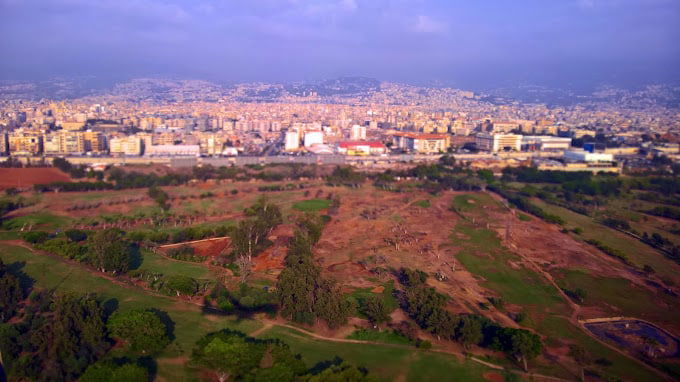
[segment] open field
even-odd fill
[[[0,168],[0,190],[10,188],[19,188],[19,189],[32,187],[35,184],[45,184],[53,182],[67,182],[71,180],[68,174],[65,173],[54,167],[37,167],[35,168]]]
[[[212,182],[189,186],[164,188],[172,197],[170,213],[185,217],[166,224],[150,224],[147,217],[122,229],[176,232],[182,227],[233,225],[246,216],[242,212],[262,195],[281,207],[285,220],[268,238],[273,244],[255,257],[251,282],[255,285],[275,286],[298,215],[316,210],[331,217],[313,254],[324,275],[336,279],[349,299],[358,300],[367,295],[378,295],[393,312],[394,323],[407,319],[394,296],[402,288],[391,271],[403,267],[423,270],[429,275],[428,284],[449,297],[445,308],[454,313],[477,313],[506,326],[534,329],[547,345],[542,355],[530,362],[530,370],[567,379],[576,379],[580,370],[568,353],[568,345],[577,343],[613,365],[595,368],[605,376],[644,381],[659,378],[632,360],[601,344],[575,325],[576,319],[621,314],[647,319],[671,331],[679,332],[678,299],[661,290],[661,277],[680,282],[676,265],[637,240],[617,245],[629,250],[637,243],[649,251],[631,254],[636,264],[652,264],[658,275],[645,275],[583,242],[586,234],[615,245],[619,239],[607,239],[610,229],[589,220],[576,220],[583,216],[551,205],[550,213],[563,213],[569,229],[585,223],[583,235],[561,232],[560,227],[506,208],[498,196],[482,192],[443,192],[433,196],[417,188],[399,193],[380,190],[366,183],[361,188],[330,187],[317,182],[304,189],[258,192],[259,185],[286,184],[281,182]],[[204,315],[197,306],[115,283],[53,257],[33,256],[22,248],[2,246],[8,261],[26,261],[25,271],[38,280],[40,286],[79,291],[97,291],[106,298],[116,298],[122,309],[153,306],[166,311],[177,321],[177,344],[169,347],[158,361],[160,377],[188,376],[181,358],[188,355],[196,339],[209,331],[229,326],[250,333],[261,327],[259,321]],[[481,380],[487,368],[446,355],[423,352],[411,346],[353,344],[321,341],[277,325],[257,333],[259,337],[281,337],[311,365],[337,355],[391,380],[437,380],[457,376],[462,379]],[[6,222],[15,232],[31,218],[37,228],[51,230],[68,228],[86,219],[97,219],[99,215],[153,213],[159,209],[148,199],[108,205],[108,201],[135,197],[129,190],[82,193],[44,194],[38,205],[14,211]],[[235,286],[239,278],[203,263],[176,261],[146,250],[139,269],[166,275],[185,275],[198,279],[221,280]],[[368,328],[368,323],[358,311],[348,326],[333,331],[321,325],[306,328],[329,338],[344,339],[357,327]],[[576,309],[559,288],[588,290],[584,302]],[[475,348],[472,353],[481,353],[514,369],[519,366],[501,353]],[[463,352],[458,343],[438,341],[427,333],[420,334],[437,348]],[[208,257],[227,248],[214,248],[212,240],[195,247],[197,252]],[[102,201],[101,208],[67,210],[67,206]],[[326,212],[331,197],[339,200],[339,206]],[[382,335],[374,341],[393,342],[394,338]],[[12,232],[6,232],[7,239],[16,239]],[[50,205],[50,213],[41,212]]]

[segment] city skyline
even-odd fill
[[[234,82],[262,81],[267,82],[313,81],[342,76],[365,76],[406,83],[452,86],[476,90],[525,83],[574,88],[590,88],[606,83],[627,87],[650,83],[675,83],[679,77],[680,51],[674,41],[678,34],[677,20],[680,13],[680,3],[666,0],[580,0],[553,2],[526,1],[519,5],[495,1],[471,4],[461,2],[329,0],[325,1],[194,2],[149,0],[108,2],[86,2],[78,0],[25,1],[1,0],[0,48],[11,53],[0,65],[1,79],[33,80],[59,76],[89,75],[116,80],[150,76],[172,76]]]

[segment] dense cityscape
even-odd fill
[[[449,88],[429,88],[382,82],[365,78],[343,78],[315,84],[280,85],[248,84],[223,87],[203,81],[142,79],[122,83],[101,94],[72,99],[50,100],[9,99],[7,90],[0,111],[0,153],[17,158],[73,157],[77,163],[106,165],[126,161],[169,163],[172,158],[193,158],[192,164],[205,163],[254,163],[252,157],[278,156],[267,161],[309,161],[311,155],[321,162],[349,159],[369,166],[402,161],[409,154],[421,155],[417,160],[432,160],[443,153],[455,153],[479,167],[501,168],[535,158],[535,164],[546,168],[601,171],[620,171],[625,162],[640,168],[656,157],[678,160],[680,121],[678,109],[670,106],[678,89],[654,87],[635,93],[610,91],[575,105],[562,106],[499,100],[487,95]],[[214,162],[214,158],[233,158]],[[250,160],[235,160],[240,156]],[[3,90],[14,88],[8,84]]]

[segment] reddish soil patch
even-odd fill
[[[257,256],[253,258],[253,271],[258,272],[263,272],[271,270],[280,270],[284,268],[284,262],[287,250],[288,242],[293,235],[293,227],[288,225],[281,225],[276,228],[268,239],[274,243]]]
[[[230,238],[227,237],[215,238],[203,240],[161,246],[159,249],[166,254],[168,250],[182,246],[187,245],[194,248],[195,254],[200,256],[213,258],[216,257],[227,250],[230,245]]]
[[[488,372],[483,374],[483,378],[488,381],[493,382],[504,382],[504,380],[505,380],[503,376],[497,373],[493,372]]]
[[[48,167],[43,168],[0,168],[0,189],[13,188],[24,188],[33,186],[35,184],[45,184],[53,182],[66,182],[71,181],[71,178],[65,173],[56,168]]]

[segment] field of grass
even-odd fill
[[[28,215],[11,218],[4,221],[2,225],[2,229],[13,230],[18,230],[25,226],[27,227],[31,225],[33,230],[53,230],[61,228],[66,228],[72,219],[68,218],[69,217],[55,215],[48,212],[37,212]]]
[[[502,248],[500,241],[495,232],[487,229],[476,228],[462,223],[457,225],[451,237],[456,246],[462,246],[462,250],[457,254],[457,258],[467,270],[476,275],[482,276],[486,280],[483,285],[498,292],[505,302],[521,305],[535,311],[543,311],[547,309],[554,311],[566,312],[568,308],[558,294],[554,287],[542,280],[542,278],[534,272],[523,267],[515,268],[509,264],[513,261],[519,262],[519,258]]]
[[[205,266],[183,261],[174,261],[148,250],[142,250],[142,263],[138,269],[156,273],[161,273],[168,276],[173,275],[182,275],[191,277],[197,279],[217,279],[217,275],[212,272]]]
[[[664,322],[675,323],[680,322],[680,313],[677,309],[677,299],[665,294],[660,293],[655,295],[650,291],[634,285],[624,278],[611,278],[597,277],[584,270],[563,270],[557,273],[558,285],[573,290],[579,288],[585,290],[587,294],[584,301],[585,305],[607,308],[611,305],[621,310],[612,313],[640,318],[660,323]]]
[[[582,228],[582,233],[578,237],[597,240],[610,247],[625,253],[628,257],[637,267],[641,268],[645,265],[651,265],[661,277],[667,277],[675,280],[680,272],[680,266],[667,258],[656,250],[634,238],[598,223],[588,216],[582,215],[561,207],[548,204],[540,200],[536,199],[532,201],[538,206],[547,212],[561,217],[565,221],[568,228]]]
[[[300,353],[306,364],[311,367],[320,362],[338,357],[353,364],[369,368],[372,374],[389,381],[396,380],[400,377],[406,377],[406,381],[444,381],[449,380],[472,381],[484,381],[482,374],[490,369],[470,361],[459,360],[455,356],[417,350],[410,346],[359,344],[319,341],[300,335],[294,330],[283,327],[272,327],[257,337],[262,338],[278,338],[288,343],[293,351]]]
[[[302,201],[294,204],[293,207],[295,209],[306,212],[312,212],[321,210],[330,207],[332,201],[325,199],[311,199],[309,200]]]

